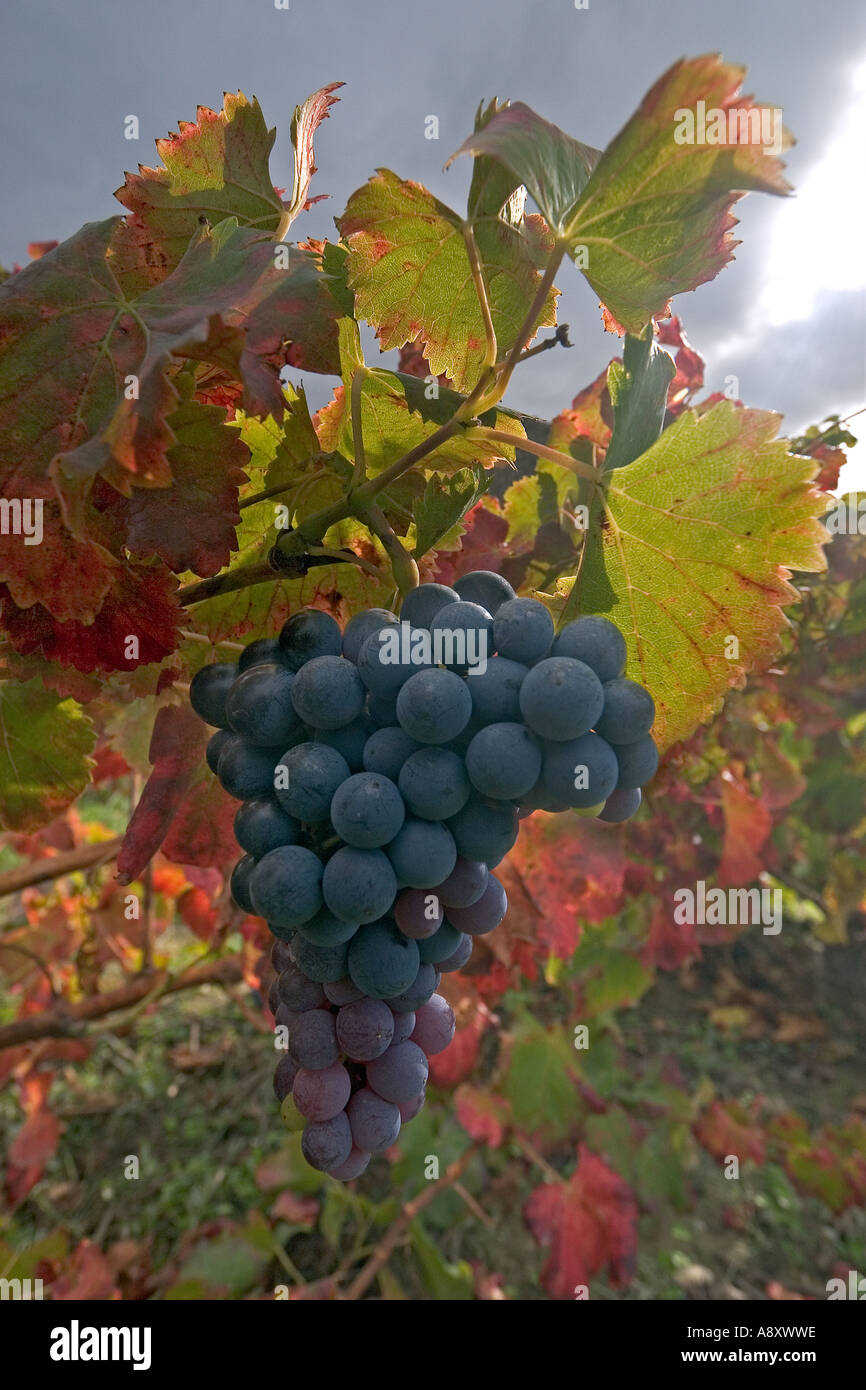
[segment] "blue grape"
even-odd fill
[[[407,621],[414,627],[429,629],[437,613],[448,604],[458,601],[459,597],[455,589],[437,583],[428,583],[419,586],[409,592],[403,600],[400,612],[401,620]]]
[[[427,963],[438,965],[452,955],[459,945],[462,934],[449,921],[444,921],[433,936],[418,940],[419,956],[421,963]]]
[[[552,657],[539,662],[529,673],[521,686],[520,705],[524,720],[533,731],[548,740],[565,741],[578,737],[594,727],[604,705],[603,687],[594,672],[584,663],[568,657]]]
[[[356,986],[349,976],[335,982],[325,982],[323,989],[328,1002],[339,1007],[355,1002],[365,997],[363,991]]]
[[[394,1024],[394,1032],[392,1042],[396,1044],[409,1039],[415,1027],[415,1012],[405,1010],[398,1012],[391,1011]]]
[[[367,1082],[371,1089],[383,1099],[395,1104],[409,1100],[426,1086],[428,1075],[427,1059],[418,1045],[409,1041],[391,1047],[381,1056],[368,1063],[366,1069]]]
[[[413,674],[402,687],[397,698],[397,719],[404,731],[421,743],[444,744],[457,736],[466,727],[472,712],[472,701],[466,681],[452,672],[435,668]]]
[[[280,775],[287,785],[276,785],[274,789],[277,800],[286,813],[302,822],[315,823],[329,820],[331,802],[337,789],[350,775],[348,764],[339,752],[325,744],[307,742],[298,744],[286,752],[279,760],[278,768],[283,770]]]
[[[397,891],[396,877],[388,857],[380,850],[344,846],[336,851],[325,866],[322,887],[325,902],[331,912],[342,920],[366,923],[374,922],[391,908]]]
[[[240,673],[256,665],[271,663],[282,663],[282,652],[278,639],[266,638],[260,638],[250,642],[239,656],[237,666]]]
[[[454,868],[457,852],[452,834],[446,826],[438,822],[425,821],[409,817],[388,847],[386,852],[396,875],[403,883],[413,888],[433,888],[445,879]]]
[[[265,796],[274,791],[274,771],[279,755],[278,750],[255,747],[239,735],[234,735],[225,745],[220,755],[217,772],[219,781],[228,794],[235,799],[245,801]]]
[[[361,647],[358,658],[357,669],[364,684],[373,696],[395,698],[403,685],[412,675],[431,666],[429,655],[430,636],[419,629],[411,629],[407,623],[399,628],[385,627],[367,637]]]
[[[487,885],[489,872],[485,862],[459,856],[452,872],[438,887],[437,891],[442,903],[446,907],[468,907],[481,897]]]
[[[439,929],[444,919],[442,905],[437,895],[420,889],[406,888],[400,894],[395,902],[394,914],[397,925],[406,936],[419,941],[435,934]]]
[[[554,623],[548,611],[539,601],[528,598],[515,598],[504,603],[498,610],[494,620],[493,641],[495,649],[499,655],[529,666],[546,656],[554,639]]]
[[[658,751],[652,736],[647,734],[633,743],[614,745],[619,771],[617,789],[622,790],[637,789],[651,780],[658,767]]]
[[[315,916],[322,906],[322,864],[319,858],[309,850],[299,846],[285,846],[272,850],[258,862],[250,877],[250,894],[257,913],[269,922],[281,926],[295,927]]]
[[[311,943],[321,946],[337,946],[349,941],[358,928],[358,922],[348,923],[335,916],[324,906],[314,917],[298,926],[297,932]]]
[[[621,823],[631,818],[640,807],[642,796],[640,788],[617,788],[612,792],[598,816],[599,820],[609,823]]]
[[[396,697],[378,695],[370,693],[367,698],[367,711],[370,718],[377,729],[396,725],[397,720],[396,711]]]
[[[348,946],[348,968],[350,977],[357,987],[371,998],[384,999],[398,995],[413,983],[417,975],[420,962],[417,943],[406,937],[390,921],[378,921],[361,928]]]
[[[504,722],[491,724],[475,735],[466,753],[466,769],[473,786],[483,795],[505,800],[518,798],[534,786],[541,772],[542,764],[541,746],[533,733],[522,724]]]
[[[286,1028],[290,1028],[296,1018],[300,1016],[296,1010],[289,1009],[287,1005],[279,1001],[280,999],[278,985],[278,981],[274,982],[275,997],[277,1001],[277,1006],[273,1011],[276,1024]]]
[[[330,1176],[340,1181],[351,1181],[361,1176],[368,1166],[372,1155],[353,1144],[349,1157],[341,1164],[334,1168],[329,1169]]]
[[[413,1012],[424,1005],[430,999],[438,985],[441,977],[434,964],[430,962],[421,962],[415,979],[408,989],[395,996],[389,998],[387,1004],[396,1015],[403,1012]]]
[[[347,1069],[339,1062],[324,1068],[317,1069],[301,1068],[295,1078],[292,1094],[297,1108],[304,1117],[312,1121],[325,1122],[344,1110],[351,1094],[351,1081]]]
[[[347,970],[347,942],[330,945],[319,944],[298,933],[292,943],[293,956],[298,968],[311,980],[322,985],[326,982],[334,982],[345,977]]]
[[[308,661],[293,679],[292,698],[294,707],[300,719],[317,730],[329,731],[343,728],[359,717],[364,707],[366,694],[363,682],[354,664],[340,656],[319,656]]]
[[[273,849],[297,843],[299,832],[298,823],[284,812],[272,797],[263,797],[244,802],[238,809],[234,819],[234,833],[239,845],[250,854],[259,859]]]
[[[627,678],[621,677],[603,684],[604,703],[602,716],[593,724],[596,732],[613,744],[628,744],[636,742],[650,732],[655,716],[655,707],[651,695],[642,686]]]
[[[621,675],[626,663],[627,651],[625,639],[619,629],[607,619],[599,615],[593,615],[580,618],[566,625],[556,639],[553,646],[552,655],[576,659],[589,666],[603,683]]]
[[[373,722],[367,714],[362,714],[356,719],[338,730],[316,730],[313,741],[323,743],[337,750],[345,759],[352,773],[363,769],[363,754],[367,743],[374,730]]]
[[[398,781],[399,790],[409,810],[414,816],[431,820],[443,820],[459,811],[471,795],[471,785],[463,760],[456,754],[440,747],[422,747],[407,758],[400,769]]]
[[[588,808],[605,801],[616,786],[618,771],[616,755],[612,746],[596,733],[587,733],[569,742],[549,743],[545,748],[543,775],[543,783],[551,798],[574,808]]]
[[[329,1173],[341,1168],[347,1163],[353,1147],[352,1136],[348,1118],[345,1113],[340,1113],[325,1122],[315,1122],[306,1125],[302,1133],[301,1146],[303,1154],[310,1166],[319,1171]]]
[[[338,1062],[339,1053],[334,1018],[329,1011],[319,1008],[301,1013],[291,1025],[289,1032],[289,1049],[298,1066],[317,1071]]]
[[[417,741],[411,738],[396,724],[377,729],[368,739],[363,752],[363,765],[365,770],[382,774],[394,782],[398,781],[400,771],[407,758],[421,746]]]
[[[227,745],[236,737],[233,733],[226,729],[217,729],[215,733],[210,737],[206,746],[206,761],[210,770],[216,775],[218,771],[219,758]]]
[[[553,796],[546,786],[542,777],[536,785],[526,794],[520,798],[519,819],[523,819],[530,815],[536,810],[543,810],[550,813],[560,813],[569,809],[569,803]]]
[[[485,891],[477,901],[467,908],[448,908],[448,919],[458,931],[474,936],[485,935],[495,929],[505,917],[508,905],[506,893],[501,883],[491,874]]]
[[[346,1109],[353,1141],[358,1148],[373,1153],[383,1151],[391,1147],[398,1137],[401,1126],[400,1113],[397,1106],[384,1100],[367,1086],[353,1093]]]
[[[231,896],[236,904],[245,912],[255,915],[256,911],[250,896],[250,877],[256,866],[256,860],[252,854],[245,854],[235,865],[231,874],[230,885]]]
[[[415,1028],[410,1038],[429,1057],[445,1050],[453,1039],[456,1028],[456,1022],[453,1010],[447,1000],[442,995],[435,994],[426,1005],[417,1011]]]
[[[292,1058],[288,1053],[281,1058],[276,1067],[273,1082],[274,1091],[276,1099],[280,1104],[291,1093],[296,1075],[299,1068],[293,1057]]]
[[[461,600],[478,605],[492,615],[506,602],[516,598],[514,589],[501,574],[487,570],[469,572],[454,582],[454,587]]]
[[[226,699],[226,712],[231,728],[258,747],[288,746],[303,730],[293,703],[293,687],[296,678],[280,664],[271,663],[253,666],[236,678]]]
[[[373,608],[359,613],[350,619],[343,633],[342,652],[347,659],[357,663],[361,647],[368,636],[388,626],[397,626],[400,621],[394,613],[380,608]]]
[[[507,803],[490,801],[477,797],[472,797],[465,807],[447,822],[454,839],[458,854],[467,859],[486,860],[504,856],[513,846],[516,841],[518,832],[518,823],[516,809]]]
[[[282,1003],[297,1014],[320,1007],[326,1000],[321,984],[309,980],[295,963],[291,962],[280,974],[278,981],[278,991]]]
[[[434,643],[433,652],[437,660],[450,670],[461,671],[471,668],[483,668],[493,652],[493,620],[488,611],[477,604],[459,600],[442,608],[436,615],[431,626],[431,633]]]
[[[194,711],[204,722],[216,727],[226,728],[228,722],[226,707],[226,699],[237,675],[237,667],[232,663],[218,663],[203,667],[194,675],[190,684],[190,703]]]
[[[521,686],[529,670],[528,666],[499,655],[491,657],[484,672],[473,670],[468,681],[473,708],[473,717],[479,727],[497,722],[515,722],[521,719],[519,696]]]
[[[329,615],[315,609],[306,609],[294,615],[284,624],[278,638],[284,663],[290,671],[297,672],[309,661],[320,656],[338,656],[342,649],[342,636],[338,623]]]
[[[405,819],[405,804],[400,792],[393,782],[377,773],[363,772],[347,778],[336,791],[331,804],[330,815],[335,831],[347,844],[363,849],[375,849],[387,844],[397,835]]]
[[[467,934],[461,934],[459,943],[452,954],[437,963],[439,970],[443,973],[448,973],[460,970],[466,965],[472,954],[473,946],[472,937]]]
[[[382,1000],[365,997],[340,1009],[336,1019],[336,1037],[343,1052],[352,1060],[358,1062],[367,1062],[384,1053],[391,1044],[394,1036],[394,1017],[390,1008]]]
[[[397,1108],[400,1114],[402,1123],[407,1123],[416,1116],[424,1106],[426,1099],[426,1092],[419,1092],[416,1096],[405,1102],[400,1103]]]

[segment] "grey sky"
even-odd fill
[[[276,182],[290,184],[289,121],[294,104],[330,80],[348,83],[316,142],[318,173],[312,192],[333,195],[296,223],[296,235],[334,236],[332,218],[377,165],[424,183],[448,203],[461,207],[468,183],[469,161],[442,173],[444,161],[470,131],[478,100],[495,95],[523,100],[582,141],[603,147],[622,125],[653,81],[677,58],[714,50],[751,68],[745,89],[780,107],[799,144],[788,155],[788,178],[798,188],[840,152],[841,133],[853,110],[852,74],[866,63],[866,9],[856,0],[716,0],[591,0],[583,11],[567,0],[289,0],[289,11],[275,10],[274,0],[23,0],[5,9],[0,67],[4,92],[0,224],[0,263],[25,262],[27,241],[67,237],[83,223],[121,210],[112,197],[125,169],[157,162],[152,140],[194,116],[197,103],[219,107],[224,89],[256,95],[278,136],[271,172]],[[694,346],[708,359],[707,388],[718,389],[732,372],[746,404],[783,411],[789,434],[833,410],[850,411],[866,403],[863,289],[836,287],[816,262],[834,257],[834,237],[845,224],[862,226],[862,145],[851,139],[850,158],[812,220],[821,254],[816,255],[786,202],[754,194],[739,204],[738,258],[713,284],[674,300]],[[522,369],[508,398],[514,406],[548,416],[565,406],[619,348],[601,328],[595,297],[573,266],[564,268],[560,317],[572,325],[573,351],[546,354]],[[799,275],[817,282],[819,292],[811,316],[771,326],[757,306],[775,265],[782,302]],[[129,113],[140,117],[141,140],[124,140],[123,121]],[[440,118],[439,142],[424,139],[424,117]],[[330,384],[306,379],[315,405],[329,394]],[[849,486],[866,486],[863,445]]]

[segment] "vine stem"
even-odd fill
[[[358,518],[366,523],[382,544],[391,561],[393,575],[402,596],[419,585],[420,579],[417,563],[402,544],[380,507],[374,503],[369,503],[364,506],[355,507]]]
[[[7,871],[0,876],[0,897],[14,894],[29,886],[52,880],[78,870],[103,865],[115,857],[124,839],[119,836],[99,843],[83,845],[41,860],[37,860]]]
[[[363,438],[362,415],[362,392],[367,373],[365,368],[357,368],[353,374],[351,386],[350,405],[354,460],[354,465],[350,488],[350,492],[360,487],[366,476],[366,459]]]
[[[504,394],[514,370],[524,350],[525,343],[532,337],[538,318],[542,311],[566,250],[565,243],[556,242],[545,270],[528,311],[502,369],[498,374],[490,397],[485,398],[480,408],[482,411],[500,400]]]
[[[484,365],[488,368],[495,367],[497,359],[497,342],[481,260],[474,232],[474,228],[471,222],[463,222],[463,236],[466,247],[475,290],[481,311],[485,330],[486,346]]]
[[[480,436],[493,442],[501,442],[557,464],[567,469],[579,477],[600,485],[600,474],[592,466],[575,459],[571,455],[527,439],[519,439],[507,432],[493,428],[478,426],[474,432],[476,436]]]

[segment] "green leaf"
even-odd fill
[[[428,478],[424,492],[414,503],[415,536],[414,555],[417,560],[446,540],[456,541],[456,536],[449,537],[449,532],[456,531],[457,525],[486,490],[489,479],[480,468],[461,470],[449,478],[434,473]],[[442,545],[443,549],[453,548],[453,545]]]
[[[562,1138],[573,1131],[580,1109],[574,1083],[574,1054],[564,1030],[546,1028],[532,1020],[526,1020],[517,1031],[503,1088],[504,1094],[511,1104],[514,1124],[530,1133],[540,1131],[552,1138]]]
[[[600,973],[587,979],[583,989],[586,1004],[592,1015],[604,1013],[636,1002],[653,983],[654,975],[643,965],[638,957],[621,950],[615,950],[609,954]]]
[[[95,735],[90,721],[73,699],[61,700],[35,680],[24,682],[0,681],[0,824],[5,831],[30,832],[49,822],[74,801],[90,780],[90,755],[95,743]]]
[[[471,1267],[464,1259],[455,1263],[447,1261],[419,1221],[414,1221],[410,1228],[411,1243],[418,1261],[419,1270],[430,1293],[436,1300],[463,1301],[472,1300],[474,1296],[474,1284]]]
[[[350,198],[344,215],[336,220],[348,249],[348,282],[355,293],[356,314],[376,327],[383,351],[420,338],[432,375],[447,374],[458,390],[470,391],[478,380],[484,363],[486,344],[483,317],[473,281],[461,217],[417,183],[403,180],[389,170],[382,169]],[[538,229],[515,225],[497,216],[486,215],[476,225],[475,234],[500,356],[514,343],[529,310],[540,278],[536,266]],[[555,324],[554,295],[549,296],[537,326]]]
[[[632,462],[656,442],[663,428],[667,391],[676,369],[673,358],[653,341],[653,331],[651,325],[639,338],[626,334],[622,361],[614,360],[608,369],[608,386],[614,413],[614,422],[611,442],[605,457],[604,468],[608,470],[622,467]]]
[[[791,570],[811,571],[823,569],[822,495],[810,484],[820,464],[789,454],[787,441],[774,439],[780,418],[768,412],[741,409],[724,400],[702,414],[687,410],[643,456],[610,476],[609,486],[593,505],[580,580],[559,580],[562,623],[581,613],[604,613],[622,629],[628,648],[627,674],[647,687],[657,704],[653,735],[662,750],[687,737],[718,710],[730,686],[742,686],[748,671],[769,661],[777,651],[786,621],[781,609],[798,597],[790,582]]]

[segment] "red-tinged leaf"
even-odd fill
[[[748,1108],[735,1102],[713,1101],[699,1116],[694,1126],[694,1133],[699,1143],[721,1163],[731,1156],[736,1156],[741,1162],[748,1158],[759,1164],[764,1162],[766,1154],[766,1133],[759,1119],[761,1104],[758,1100]]]
[[[478,1009],[476,996],[459,977],[452,974],[444,978],[438,991],[448,997],[457,1018],[457,1029],[454,1037],[446,1050],[429,1058],[430,1080],[436,1085],[446,1087],[455,1086],[471,1074],[477,1062],[481,1038],[486,1030],[487,1024],[486,1014]]]
[[[40,601],[46,601],[59,621],[91,622],[114,580],[117,565],[116,534],[112,535],[109,522],[90,504],[76,499],[74,523],[67,520],[54,484],[50,479],[33,477],[23,467],[6,479],[2,486],[2,497],[14,508],[23,507],[22,517],[26,517],[28,506],[41,506],[41,540],[33,546],[11,528],[6,534],[0,533],[0,581],[5,581],[11,598],[19,607],[26,608]]]
[[[569,958],[580,941],[583,922],[600,922],[621,909],[627,857],[623,836],[609,833],[609,827],[578,816],[547,816],[538,813],[522,824],[520,836],[510,858],[519,871],[539,914],[538,930],[540,942],[549,953],[563,959]]]
[[[113,748],[106,742],[100,742],[94,751],[91,779],[95,786],[129,774],[131,770],[122,754]]]
[[[8,830],[32,831],[51,821],[73,802],[89,781],[91,752],[96,739],[90,720],[73,700],[62,700],[36,682],[0,681],[0,827]]]
[[[121,1299],[120,1290],[116,1287],[115,1276],[110,1263],[105,1254],[88,1239],[84,1239],[79,1244],[60,1276],[53,1284],[51,1290],[52,1301],[100,1301]]]
[[[54,692],[61,700],[71,698],[84,705],[104,694],[104,682],[101,678],[78,672],[74,668],[58,667],[37,654],[23,655],[15,651],[4,638],[0,637],[0,666],[12,678],[22,682],[38,680],[45,689]],[[0,619],[2,619],[2,598],[0,598]]]
[[[671,971],[690,961],[700,958],[701,949],[697,939],[694,924],[679,925],[674,921],[671,903],[668,895],[659,894],[651,920],[649,932],[641,954],[641,961],[649,968],[655,967]]]
[[[20,1168],[41,1167],[56,1151],[62,1130],[60,1122],[55,1115],[45,1108],[41,1108],[32,1112],[10,1144],[9,1157],[12,1163]]]
[[[572,1177],[565,1182],[544,1184],[531,1194],[524,1208],[524,1216],[535,1238],[550,1254],[542,1274],[542,1284],[552,1298],[571,1301],[582,1287],[588,1289],[592,1278],[606,1268],[611,1286],[622,1287],[629,1283],[633,1275],[636,1253],[638,1208],[633,1193],[621,1178],[582,1143],[578,1151],[578,1165]]]
[[[588,440],[602,450],[606,449],[610,441],[613,418],[613,414],[608,387],[608,368],[605,368],[591,384],[575,395],[570,409],[562,411],[552,422],[548,441],[550,446],[567,453],[573,440],[579,438]]]
[[[803,453],[820,461],[821,468],[815,480],[816,487],[826,492],[834,492],[838,486],[840,471],[848,460],[844,449],[819,442],[812,443],[802,440],[797,442]]]
[[[114,585],[91,623],[55,620],[48,608],[39,603],[25,609],[18,608],[4,598],[2,619],[12,645],[24,655],[38,653],[49,660],[75,667],[79,672],[106,671],[134,671],[137,667],[160,661],[177,647],[183,610],[174,598],[177,582],[164,566],[130,562],[116,566]],[[138,655],[131,657],[129,641],[133,636],[138,641]]]
[[[765,856],[762,852],[772,830],[772,815],[761,799],[751,794],[746,787],[728,772],[722,776],[721,792],[724,821],[724,838],[722,858],[716,870],[717,886],[745,886],[755,881],[765,866]]]
[[[507,553],[504,548],[508,532],[508,520],[485,501],[480,501],[464,518],[465,529],[458,550],[445,552],[438,556],[434,573],[435,581],[444,584],[452,584],[456,579],[473,570],[488,569],[498,572]]]
[[[57,240],[47,240],[28,243],[27,248],[27,253],[31,260],[37,260],[52,250],[59,244]]]
[[[329,117],[331,108],[340,99],[333,94],[345,84],[341,82],[333,82],[320,89],[295,109],[290,130],[294,154],[294,184],[292,198],[283,204],[286,231],[298,213],[320,199],[309,197],[309,189],[312,177],[317,171],[314,159],[313,143],[315,134],[321,122]]]
[[[501,1146],[510,1117],[510,1107],[505,1099],[475,1087],[463,1084],[459,1087],[454,1098],[456,1119],[473,1139],[495,1149]]]
[[[319,1215],[320,1203],[315,1197],[296,1194],[288,1190],[283,1190],[270,1209],[271,1219],[284,1221],[295,1227],[301,1226],[311,1228],[315,1226]]]
[[[207,738],[206,725],[187,707],[166,706],[159,710],[154,727],[149,756],[153,768],[128,827],[117,860],[117,877],[120,883],[129,883],[139,875],[161,845],[195,770],[201,763]]]
[[[787,1288],[779,1281],[774,1280],[768,1282],[765,1287],[767,1298],[772,1301],[815,1301],[815,1296],[802,1294]]]
[[[237,806],[205,767],[199,766],[188,787],[175,806],[172,821],[162,847],[166,857],[184,865],[195,865],[202,868],[217,867],[224,868],[238,857],[238,847],[234,838],[233,823]]]
[[[219,924],[219,914],[214,906],[212,896],[202,888],[192,887],[182,895],[178,904],[178,912],[183,921],[201,940],[208,941],[212,939]]]

